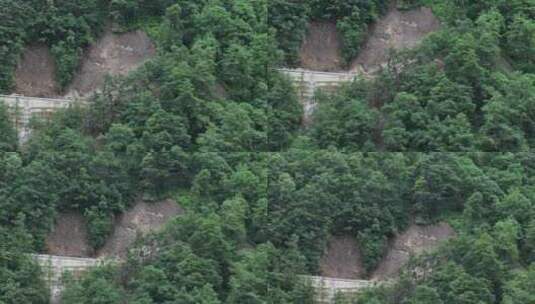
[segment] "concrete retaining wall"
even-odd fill
[[[62,277],[65,272],[70,272],[75,279],[91,268],[104,263],[114,261],[101,259],[70,257],[46,255],[32,255],[42,268],[46,276],[46,280],[49,285],[51,292],[51,303],[55,304],[59,303],[64,286],[62,281]],[[354,280],[331,278],[315,276],[302,276],[302,278],[308,282],[316,289],[317,293],[316,302],[329,304],[333,302],[334,298],[337,293],[357,293],[366,288],[375,286],[380,283],[376,281],[358,280]]]
[[[38,263],[41,267],[45,275],[45,279],[49,286],[51,294],[51,303],[56,304],[60,303],[61,293],[64,287],[62,280],[62,276],[66,271],[72,274],[74,278],[77,278],[92,267],[96,266],[103,263],[103,260],[87,258],[67,257],[62,256],[40,255],[31,255]]]
[[[314,71],[302,69],[283,69],[276,69],[282,73],[290,77],[296,89],[299,98],[304,108],[304,115],[303,119],[306,125],[309,121],[310,123],[311,116],[316,106],[315,94],[317,89],[332,91],[342,84],[353,81],[357,77],[357,73],[344,73],[328,72]]]
[[[334,302],[334,299],[337,293],[348,294],[356,294],[367,288],[369,288],[377,285],[379,282],[374,281],[362,280],[356,280],[332,278],[316,276],[303,276],[304,279],[310,283],[312,287],[316,290],[316,299],[317,303],[322,303],[329,304]]]
[[[83,101],[71,99],[59,99],[43,98],[29,97],[18,95],[0,95],[0,101],[3,101],[10,109],[13,121],[18,132],[20,142],[21,141],[25,141],[29,134],[29,129],[28,125],[32,117],[45,118],[49,118],[53,112],[59,110],[57,109],[65,108],[74,103],[84,103]]]

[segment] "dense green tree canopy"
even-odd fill
[[[501,1],[469,1],[472,5],[462,1],[447,3],[429,0],[418,2],[431,6],[442,20],[442,29],[428,36],[417,49],[395,52],[377,77],[371,80],[360,80],[333,94],[319,96],[319,106],[314,114],[315,123],[307,134],[319,147],[335,146],[342,150],[350,152],[375,150],[384,151],[524,151],[533,147],[533,104],[535,89],[531,55],[535,36],[533,18],[533,1],[515,1],[510,3]],[[366,136],[351,137],[360,133]],[[327,7],[321,12],[330,12]]]
[[[49,295],[39,268],[28,254],[45,251],[45,239],[61,212],[78,212],[86,218],[89,244],[96,250],[103,245],[114,228],[115,219],[136,202],[175,199],[186,211],[158,231],[137,239],[124,262],[95,268],[77,281],[67,275],[63,303],[121,304],[184,303],[224,304],[313,303],[314,291],[300,276],[320,274],[320,262],[330,238],[345,235],[356,239],[367,276],[386,255],[391,239],[411,224],[428,224],[447,220],[455,229],[458,236],[436,251],[411,260],[396,283],[367,291],[353,299],[339,296],[338,303],[410,304],[439,303],[517,304],[533,302],[535,247],[535,156],[531,151],[535,143],[534,4],[533,0],[458,1],[410,0],[396,2],[400,10],[427,4],[441,20],[442,29],[428,36],[416,49],[393,52],[386,66],[374,78],[352,81],[335,92],[318,92],[311,126],[302,125],[303,108],[291,81],[273,68],[298,65],[298,52],[310,21],[334,21],[343,41],[343,58],[348,64],[366,40],[369,27],[393,4],[389,1],[203,0],[96,0],[88,1],[0,0],[0,92],[11,93],[14,71],[25,44],[42,43],[50,48],[58,67],[56,78],[63,87],[69,84],[86,49],[108,25],[117,31],[145,30],[157,46],[157,54],[130,75],[106,79],[104,87],[88,99],[85,107],[74,106],[57,112],[49,119],[32,119],[30,139],[20,143],[7,106],[0,101],[0,303],[48,303]]]

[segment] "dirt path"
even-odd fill
[[[329,240],[327,249],[320,262],[320,271],[322,276],[335,278],[350,279],[360,279],[364,277],[365,273],[364,268],[362,264],[362,260],[357,241],[352,236],[334,236]]]
[[[47,46],[39,44],[37,45],[29,45],[22,53],[21,59],[18,64],[14,75],[15,85],[14,93],[27,96],[40,97],[55,97],[59,96],[59,88],[55,80],[55,75],[56,69],[55,62]]]
[[[68,96],[87,96],[102,86],[104,79],[107,74],[114,75],[125,75],[142,64],[146,60],[154,56],[156,52],[155,46],[144,31],[137,30],[132,32],[117,34],[107,31],[96,43],[89,47],[86,52],[79,71],[75,76],[71,84],[66,91]]]

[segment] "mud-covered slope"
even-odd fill
[[[90,257],[95,256],[102,257],[125,257],[129,246],[133,244],[137,237],[161,229],[163,225],[178,215],[183,213],[183,209],[173,200],[166,200],[152,203],[142,202],[138,202],[119,216],[115,221],[113,233],[109,236],[104,246],[95,253],[89,244],[88,239],[87,224],[85,219],[80,213],[72,212],[66,212],[58,214],[55,225],[46,240],[47,253],[53,255],[79,257]]]
[[[357,241],[352,236],[334,236],[329,239],[328,246],[320,262],[320,271],[322,276],[328,277],[350,279],[359,279],[363,278],[365,271],[362,264],[362,260]]]
[[[40,44],[27,46],[19,61],[14,75],[15,83],[14,93],[27,96],[42,97],[55,97],[59,95],[59,87],[55,80],[56,67],[55,62],[47,46]]]
[[[77,257],[88,257],[92,255],[93,251],[88,242],[87,227],[85,218],[79,212],[64,212],[57,215],[55,225],[52,231],[46,239],[46,243],[47,253],[53,255]]]
[[[342,69],[341,44],[339,35],[334,22],[312,22],[308,25],[307,34],[302,44],[300,51],[300,59],[301,67],[307,69],[321,71],[338,71]]]
[[[413,224],[405,231],[393,239],[387,254],[380,263],[371,276],[371,280],[383,280],[393,278],[398,275],[400,270],[409,260],[411,256],[420,254],[427,251],[433,250],[443,242],[455,236],[454,230],[446,223],[441,223],[434,225],[422,226]]]
[[[393,6],[386,15],[378,20],[372,27],[367,41],[356,58],[353,62],[351,68],[352,71],[363,73],[371,73],[378,69],[382,64],[386,63],[390,49],[397,49],[410,48],[414,47],[428,34],[439,29],[440,25],[439,21],[434,15],[430,9],[425,7],[405,11],[401,11]]]
[[[116,219],[114,230],[112,234],[108,239],[103,247],[97,252],[97,256],[102,257],[126,257],[128,251],[128,247],[133,244],[137,237],[145,235],[150,232],[158,230],[167,222],[179,214],[183,213],[183,209],[173,200],[166,200],[159,202],[152,203],[140,202],[136,203],[134,207],[126,211]]]
[[[64,95],[68,97],[84,97],[90,95],[102,86],[106,75],[125,75],[138,67],[144,62],[156,54],[155,46],[145,32],[139,30],[120,34],[108,31],[85,51],[79,68],[69,86],[61,93],[55,78],[56,68],[54,59],[51,55],[48,47],[44,45],[30,45],[25,48],[14,75],[15,83],[14,93],[27,96],[42,97],[58,97]]]
[[[367,38],[358,55],[351,64],[350,71],[364,73],[372,73],[386,63],[390,49],[413,48],[428,34],[439,29],[440,23],[429,8],[423,7],[410,10],[399,10],[393,4],[386,14],[371,26]],[[299,55],[302,68],[311,70],[324,71],[343,71],[344,65],[341,54],[342,43],[341,38],[337,30],[335,22],[314,21],[309,23],[306,36],[302,44]]]
[[[87,96],[102,86],[106,75],[125,75],[142,64],[146,60],[155,55],[156,51],[154,45],[145,32],[138,30],[132,32],[117,34],[108,31],[94,44],[89,47],[85,54],[79,71],[75,76],[71,84],[67,90],[67,95],[72,96]]]

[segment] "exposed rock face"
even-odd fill
[[[183,209],[175,202],[171,200],[167,200],[153,203],[140,202],[136,203],[132,208],[120,215],[116,221],[114,230],[112,234],[108,239],[103,247],[97,253],[97,257],[115,257],[122,258],[126,257],[128,248],[135,241],[138,236],[143,236],[150,232],[160,229],[163,225],[174,217],[183,213]]]
[[[67,90],[67,96],[85,96],[89,95],[102,86],[106,75],[125,75],[129,72],[138,67],[145,61],[155,55],[156,51],[155,46],[145,32],[138,30],[132,32],[117,34],[108,31],[95,43],[89,47],[82,62],[80,70],[75,76],[72,83]]]
[[[380,19],[372,26],[369,38],[352,64],[351,70],[357,72],[367,74],[372,73],[379,69],[388,60],[388,53],[390,49],[414,48],[428,33],[438,30],[440,26],[440,22],[433,14],[431,9],[423,7],[416,9],[405,11],[400,11],[393,6],[385,16]]]
[[[46,243],[48,248],[47,252],[51,256],[39,255],[35,257],[44,269],[51,271],[51,275],[48,279],[48,283],[51,289],[51,303],[61,303],[61,296],[64,286],[60,278],[63,271],[72,271],[76,277],[88,269],[106,260],[73,258],[91,256],[93,252],[89,246],[87,240],[86,221],[80,213],[63,213],[58,216],[57,223],[52,233],[48,236]],[[124,259],[127,254],[128,247],[135,241],[137,237],[159,229],[175,216],[183,212],[182,208],[175,202],[170,200],[153,203],[139,202],[116,219],[114,231],[98,254],[99,258],[117,258]]]
[[[410,257],[437,248],[440,243],[455,236],[454,230],[446,223],[443,222],[435,225],[421,226],[413,224],[404,232],[393,239],[388,253],[371,276],[372,280],[384,280],[396,277],[403,266],[408,262]]]
[[[440,23],[431,10],[431,9],[423,7],[407,11],[400,11],[393,6],[389,12],[372,26],[369,38],[357,57],[353,62],[351,69],[353,71],[363,73],[371,73],[378,69],[381,65],[387,62],[389,49],[399,49],[415,47],[422,39],[426,35],[436,30],[440,27]]]
[[[301,67],[308,69],[319,71],[338,71],[342,69],[341,45],[340,38],[337,31],[335,22],[323,22],[313,21],[308,26],[307,35],[304,40],[301,47],[300,54]]]
[[[86,221],[82,214],[75,212],[64,212],[66,213],[61,213],[57,216],[56,223],[52,231],[46,239],[47,253],[51,255],[78,257],[87,257],[92,255],[92,249],[88,242],[87,233]]]
[[[329,240],[327,249],[320,262],[320,267],[321,275],[325,277],[348,279],[362,279],[365,273],[364,268],[362,265],[362,260],[357,241],[352,236],[334,236]]]
[[[414,48],[428,34],[439,29],[440,23],[429,8],[422,7],[405,11],[398,10],[395,5],[392,5],[386,15],[382,17],[370,27],[369,35],[358,56],[352,61],[350,70],[339,74],[354,75],[350,77],[343,76],[343,82],[351,81],[354,77],[359,78],[367,78],[372,77],[387,63],[390,50],[395,49]],[[304,40],[299,53],[301,65],[299,69],[283,71],[293,79],[305,111],[302,123],[306,126],[311,124],[311,115],[315,107],[314,94],[315,88],[329,86],[332,81],[327,79],[323,80],[320,78],[333,78],[320,74],[324,72],[341,72],[344,67],[341,51],[342,43],[336,28],[336,22],[322,22],[314,21],[309,23],[307,35]],[[306,78],[313,78],[309,75],[318,75],[317,80],[304,79],[302,75]]]
[[[428,34],[439,29],[440,23],[429,8],[423,7],[416,9],[400,11],[393,4],[387,13],[370,27],[369,35],[359,54],[351,64],[351,71],[363,74],[370,74],[376,71],[387,62],[389,49],[413,48]],[[313,21],[308,25],[307,34],[301,46],[300,54],[301,68],[319,71],[340,71],[344,68],[341,52],[342,44],[341,39],[336,27],[336,22],[325,22]]]
[[[21,58],[17,66],[14,77],[15,81],[15,93],[21,95],[37,97],[57,97],[59,92],[59,88],[55,80],[56,64],[47,46],[39,44],[37,45],[29,45],[23,52]]]

